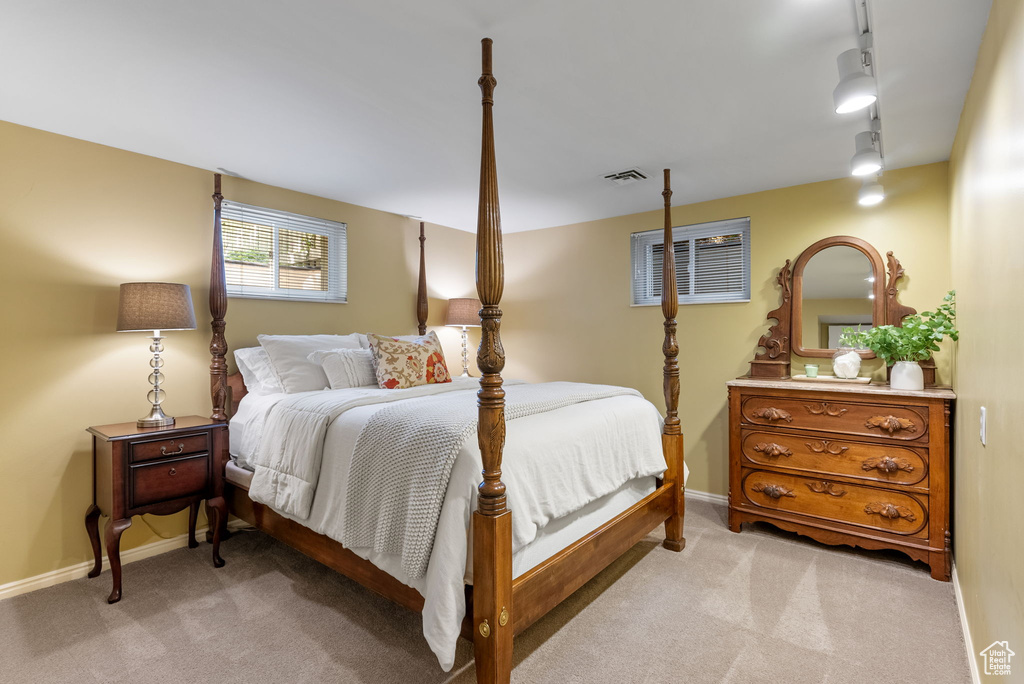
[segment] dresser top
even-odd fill
[[[951,400],[957,398],[951,388],[945,387],[926,388],[919,391],[894,389],[885,383],[858,384],[823,381],[798,381],[742,377],[727,382],[727,386],[827,392],[841,392],[853,394],[861,394],[880,395],[892,397],[913,397]]]

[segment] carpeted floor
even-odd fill
[[[971,681],[951,584],[933,581],[924,567],[895,554],[826,547],[768,527],[748,527],[738,536],[726,530],[724,507],[688,501],[686,550],[678,554],[661,549],[655,536],[646,539],[516,640],[514,683],[824,682],[938,683]],[[443,673],[421,636],[419,618],[260,533],[239,533],[223,545],[226,568],[214,570],[206,547],[179,550],[125,566],[124,599],[111,607],[105,603],[111,576],[78,580],[0,602],[0,682],[92,682],[346,682],[474,682],[471,644],[461,643],[454,671]]]

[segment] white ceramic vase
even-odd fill
[[[923,371],[918,362],[902,361],[898,361],[893,366],[890,378],[890,385],[893,389],[906,390],[924,390],[924,384]]]

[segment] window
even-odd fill
[[[228,294],[236,297],[335,302],[347,302],[347,241],[346,224],[227,201],[222,202],[222,226],[224,261]]]
[[[677,289],[680,304],[735,302],[745,302],[750,300],[750,218],[740,218],[673,228]],[[632,305],[660,305],[661,296],[664,243],[662,230],[655,230],[631,234],[632,282]]]

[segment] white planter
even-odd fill
[[[890,378],[890,385],[893,389],[908,390],[924,390],[924,382],[923,371],[918,362],[899,361],[894,364]]]

